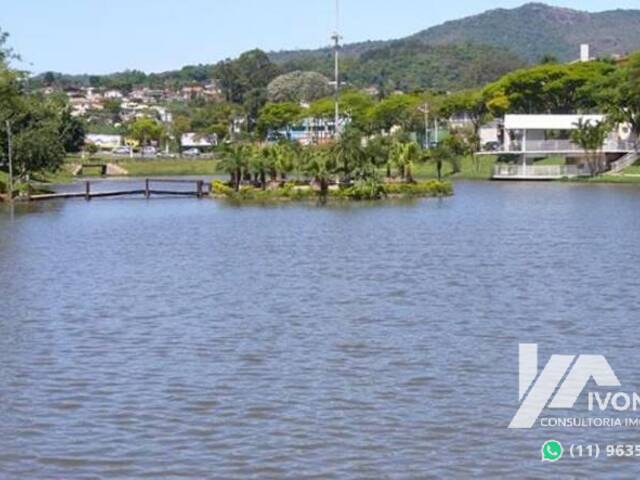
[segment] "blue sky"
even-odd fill
[[[187,64],[211,63],[256,47],[268,50],[318,47],[328,43],[329,32],[333,29],[334,0],[22,0],[2,0],[0,11],[0,28],[11,33],[10,44],[23,58],[22,68],[35,72],[51,70],[69,73],[104,73],[135,68],[149,72],[175,69]],[[491,8],[511,8],[524,4],[524,0],[482,0],[439,2],[424,0],[342,0],[342,30],[346,42],[401,37],[446,21],[481,12]],[[639,0],[550,0],[550,4],[593,11],[621,8],[640,8]]]

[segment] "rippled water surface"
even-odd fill
[[[637,431],[544,429],[513,431],[506,429],[518,406],[517,354],[519,342],[539,342],[542,363],[553,353],[600,353],[606,355],[627,391],[640,390],[639,312],[640,189],[608,186],[459,183],[454,198],[401,204],[238,206],[198,199],[127,199],[49,202],[0,211],[0,479],[150,478],[426,478],[635,476],[640,460],[565,460],[553,466],[539,462],[541,442],[553,437],[564,442],[640,441]]]

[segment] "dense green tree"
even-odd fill
[[[610,75],[604,77],[593,86],[592,92],[598,102],[615,122],[631,124],[634,134],[635,141],[640,133],[640,51],[631,55],[626,63]]]
[[[69,108],[64,108],[60,116],[60,125],[59,130],[62,143],[66,152],[71,153],[79,152],[83,148],[85,141],[85,128],[83,122],[76,117],[72,116]]]
[[[267,103],[261,110],[258,118],[257,127],[259,133],[264,136],[271,130],[278,130],[286,127],[290,125],[299,118],[302,112],[301,108],[297,103],[289,102],[281,103]]]
[[[267,87],[268,100],[272,102],[302,102],[309,103],[329,95],[332,90],[328,78],[321,74],[314,72],[295,71],[278,76],[272,80]]]
[[[233,144],[225,147],[222,153],[219,166],[229,173],[231,183],[235,191],[238,192],[245,172],[247,170],[251,156],[251,147],[245,144]]]
[[[615,71],[615,67],[607,62],[588,62],[564,65],[552,64],[541,65],[531,68],[518,70],[506,75],[496,82],[486,87],[483,94],[488,108],[496,115],[501,115],[507,112],[532,114],[541,113],[552,113],[557,114],[591,110],[597,108],[597,103],[593,90],[593,86]]]
[[[246,94],[250,91],[256,89],[266,89],[267,85],[278,75],[281,73],[278,67],[271,63],[266,53],[257,49],[243,53],[238,59],[232,60],[229,59],[219,63],[213,68],[213,75],[221,89],[227,101],[243,104]]]
[[[203,134],[217,134],[219,141],[228,137],[233,121],[242,115],[242,109],[237,105],[227,102],[217,102],[213,103],[209,102],[200,107],[195,108],[192,113],[191,120],[191,127],[195,132]]]
[[[341,174],[343,183],[349,183],[355,179],[359,179],[374,175],[375,167],[372,163],[367,161],[368,158],[362,144],[363,140],[361,133],[353,128],[347,128],[340,136],[334,144],[332,148],[332,153],[337,163],[337,171]]]
[[[587,163],[590,169],[591,175],[596,175],[601,173],[606,167],[606,160],[602,154],[603,145],[611,130],[611,124],[607,121],[595,122],[593,123],[589,120],[580,119],[576,125],[576,129],[572,130],[570,139],[584,150]]]
[[[152,141],[159,142],[163,137],[165,133],[163,125],[156,120],[149,117],[143,117],[135,120],[129,127],[129,133],[130,137],[139,142],[140,146],[146,146]]]
[[[304,172],[316,181],[320,188],[320,193],[323,197],[327,195],[330,183],[335,175],[337,165],[334,156],[329,148],[324,147],[305,147],[305,153]]]
[[[423,103],[422,99],[419,95],[395,94],[384,99],[375,105],[371,112],[371,120],[373,125],[378,129],[388,130],[395,126],[401,127],[406,130],[416,127],[423,121],[423,117],[419,109]]]
[[[472,145],[475,151],[480,150],[480,138],[479,133],[480,129],[491,117],[483,92],[479,90],[465,90],[445,97],[442,103],[441,109],[441,114],[449,118],[455,115],[465,114],[472,124],[473,132]]]

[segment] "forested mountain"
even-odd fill
[[[586,43],[592,44],[592,54],[602,57],[627,53],[640,48],[640,10],[615,10],[597,13],[584,12],[537,3],[530,3],[514,9],[498,9],[433,27],[403,39],[354,43],[342,46],[342,64],[343,80],[356,87],[375,86],[383,90],[409,90],[429,88],[441,90],[452,90],[483,85],[526,63],[536,64],[544,57],[554,57],[560,61],[569,61],[579,57],[579,44]],[[59,84],[145,85],[155,87],[183,85],[190,82],[203,81],[216,75],[214,65],[186,66],[180,70],[148,75],[141,72],[124,72],[107,76],[54,76]],[[280,74],[295,71],[313,71],[332,76],[333,68],[332,52],[329,47],[315,50],[295,50],[269,53],[269,57],[278,67]],[[40,76],[34,84],[41,84],[44,76]]]
[[[482,14],[455,21],[451,21],[421,32],[411,37],[427,44],[445,44],[465,42],[465,41],[490,45],[512,52],[531,62],[539,61],[544,55],[552,55],[563,61],[578,59],[580,43],[589,43],[592,47],[592,54],[599,56],[622,55],[640,48],[640,10],[615,10],[597,13],[592,13],[550,6],[540,3],[530,3],[515,9],[499,9],[488,11]]]
[[[472,44],[426,45],[415,40],[394,41],[386,45],[369,50],[356,57],[352,56],[344,59],[342,66],[342,80],[353,86],[375,86],[383,90],[398,90],[409,91],[421,89],[450,90],[480,86],[524,65],[523,61],[513,54],[502,52],[493,47]],[[285,70],[311,70],[333,77],[333,59],[331,51],[327,51],[321,55],[293,58],[280,66]]]
[[[495,9],[473,16],[451,21],[422,31],[404,39],[381,42],[364,42],[348,44],[343,47],[343,54],[348,58],[358,57],[366,52],[408,39],[431,45],[443,45],[473,43],[493,46],[512,53],[531,63],[537,62],[545,55],[556,56],[561,62],[578,58],[580,43],[592,44],[594,54],[600,56],[621,55],[640,48],[640,10],[616,10],[594,13],[550,6],[542,3],[529,3],[514,9]],[[292,61],[302,62],[314,57],[326,55],[330,49],[323,49],[274,52],[270,54],[273,61],[284,64]],[[425,3],[425,14],[431,7]]]

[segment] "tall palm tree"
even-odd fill
[[[315,148],[311,149],[307,149],[305,157],[304,170],[305,173],[317,181],[320,186],[320,192],[321,196],[326,197],[328,190],[329,184],[335,172],[336,166],[332,152],[325,148]]]
[[[220,166],[230,174],[231,183],[235,191],[238,193],[243,176],[243,173],[247,170],[250,153],[248,146],[241,144],[232,144],[225,149],[222,155]]]
[[[358,132],[352,129],[347,129],[334,144],[332,150],[335,160],[340,166],[339,170],[342,175],[342,180],[346,183],[350,183],[353,177],[357,175],[362,169],[367,160],[365,152],[362,146],[362,137]]]
[[[391,177],[392,169],[393,166],[397,167],[400,176],[403,182],[405,179],[405,172],[403,158],[404,147],[404,143],[399,141],[400,140],[395,139],[392,144],[389,150],[386,166],[387,173],[387,177]]]
[[[405,176],[406,181],[410,183],[414,183],[413,175],[413,171],[415,163],[421,159],[421,151],[419,145],[415,142],[411,142],[404,145],[402,156],[402,160],[404,168]]]
[[[398,140],[393,143],[390,149],[389,158],[389,164],[387,167],[388,172],[391,168],[391,164],[395,164],[399,170],[402,180],[411,183],[414,181],[413,176],[413,171],[415,163],[421,160],[422,156],[421,150],[418,144],[412,141],[404,142]]]
[[[269,154],[265,147],[254,146],[251,150],[249,165],[250,170],[254,177],[254,182],[259,184],[264,191],[266,188],[266,174],[268,166],[268,156]]]
[[[295,168],[295,156],[291,147],[286,143],[281,143],[273,146],[274,152],[276,169],[280,174],[282,181],[286,181],[288,174]]]

